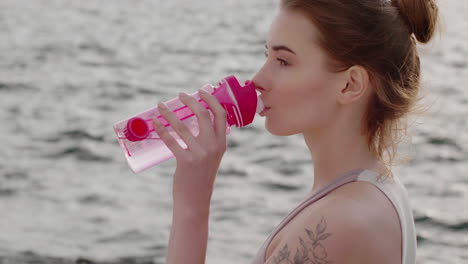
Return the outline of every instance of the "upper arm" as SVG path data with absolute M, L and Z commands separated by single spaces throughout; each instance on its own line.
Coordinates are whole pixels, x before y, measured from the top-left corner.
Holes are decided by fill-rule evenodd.
M 314 220 L 313 223 L 303 227 L 302 229 L 295 229 L 287 233 L 282 240 L 274 250 L 266 262 L 268 264 L 292 263 L 296 264 L 315 263 L 326 264 L 335 262 L 336 258 L 333 253 L 332 242 L 336 240 L 333 236 L 336 235 L 328 226 L 327 219 L 323 216 Z
M 266 264 L 304 264 L 315 263 L 319 264 L 338 263 L 381 263 L 378 259 L 378 251 L 373 250 L 375 235 L 371 234 L 366 221 L 366 216 L 359 215 L 359 210 L 356 211 L 355 202 L 351 201 L 331 201 L 325 205 L 309 210 L 304 214 L 297 217 L 290 224 L 286 233 L 282 236 L 281 240 L 273 250 L 266 260 Z

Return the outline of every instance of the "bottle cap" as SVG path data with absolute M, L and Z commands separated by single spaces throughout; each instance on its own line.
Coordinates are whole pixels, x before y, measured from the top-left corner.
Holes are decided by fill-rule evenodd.
M 139 141 L 143 140 L 147 138 L 149 134 L 149 129 L 148 125 L 144 119 L 140 117 L 134 117 L 130 119 L 129 119 L 125 128 L 124 129 L 124 134 L 128 140 L 133 141 Z
M 252 122 L 256 113 L 258 99 L 254 83 L 250 81 L 246 81 L 244 86 L 241 86 L 236 77 L 231 75 L 223 79 L 229 86 L 235 98 L 235 103 L 238 113 L 235 113 L 237 118 L 236 126 L 241 127 L 248 125 Z

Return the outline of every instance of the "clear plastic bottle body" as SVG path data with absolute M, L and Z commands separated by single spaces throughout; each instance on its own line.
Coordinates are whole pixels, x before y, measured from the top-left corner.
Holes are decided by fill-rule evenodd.
M 165 144 L 153 128 L 152 119 L 156 117 L 165 125 L 170 134 L 176 139 L 180 146 L 186 149 L 187 147 L 185 143 L 165 119 L 160 114 L 156 106 L 132 117 L 128 119 L 118 122 L 114 125 L 114 129 L 119 141 L 119 143 L 124 153 L 128 163 L 133 172 L 137 173 L 174 157 L 173 153 Z M 197 118 L 188 106 L 184 105 L 177 97 L 165 102 L 165 105 L 176 114 L 181 121 L 191 132 L 196 137 L 199 133 L 199 127 Z M 125 133 L 128 120 L 135 117 L 144 119 L 150 129 L 150 133 L 144 140 L 138 141 L 130 141 Z M 198 92 L 189 95 L 196 99 L 209 110 L 208 105 L 200 99 Z M 206 85 L 203 89 L 210 93 L 214 93 L 214 87 L 210 85 Z M 230 134 L 230 126 L 228 122 L 226 124 L 226 133 Z M 212 122 L 214 119 L 214 114 L 210 111 Z

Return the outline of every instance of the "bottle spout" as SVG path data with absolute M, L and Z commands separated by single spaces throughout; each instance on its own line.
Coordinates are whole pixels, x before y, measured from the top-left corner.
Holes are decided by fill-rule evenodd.
M 258 95 L 257 100 L 257 105 L 256 112 L 257 114 L 261 113 L 264 109 L 264 105 L 262 100 Z

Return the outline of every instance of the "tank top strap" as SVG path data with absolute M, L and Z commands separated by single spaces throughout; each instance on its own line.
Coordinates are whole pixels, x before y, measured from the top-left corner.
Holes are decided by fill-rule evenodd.
M 339 187 L 348 183 L 357 181 L 362 173 L 367 170 L 359 168 L 347 172 L 340 176 L 335 178 L 334 180 L 317 191 L 313 193 L 308 196 L 293 210 L 285 217 L 283 219 L 279 225 L 272 231 L 261 247 L 256 256 L 252 264 L 257 264 L 264 263 L 265 261 L 266 250 L 275 236 L 277 234 L 298 214 L 308 206 L 324 197 L 332 191 Z
M 313 193 L 307 197 L 292 211 L 288 214 L 278 226 L 273 234 L 275 234 L 278 232 L 286 225 L 298 214 L 304 209 L 316 201 L 322 198 L 332 191 L 339 187 L 348 183 L 353 182 L 357 180 L 359 175 L 365 170 L 360 168 L 359 169 L 355 169 L 347 172 L 340 176 L 335 178 L 334 180 L 317 191 Z
M 265 259 L 266 250 L 269 245 L 277 233 L 281 231 L 291 220 L 305 208 L 313 203 L 318 200 L 322 198 L 335 189 L 341 186 L 351 182 L 357 181 L 358 177 L 365 170 L 360 168 L 349 171 L 338 177 L 328 184 L 304 199 L 298 206 L 285 217 L 282 221 L 270 234 L 262 246 L 255 259 L 253 264 L 264 263 Z

